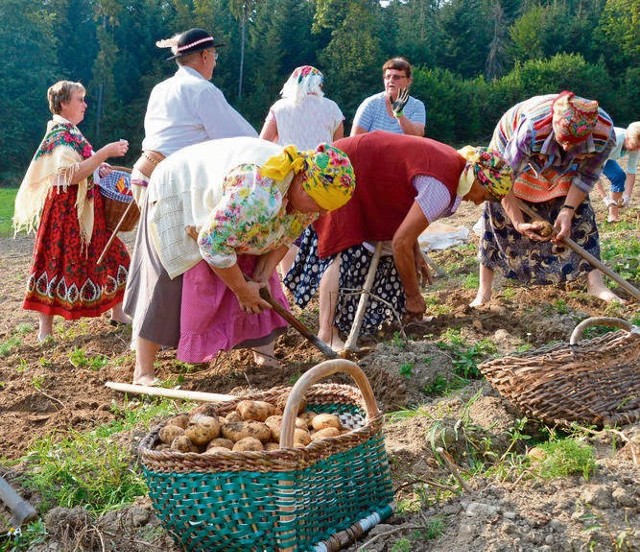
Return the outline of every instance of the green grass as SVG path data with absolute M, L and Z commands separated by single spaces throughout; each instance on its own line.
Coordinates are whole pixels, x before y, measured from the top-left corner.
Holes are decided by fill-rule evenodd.
M 15 197 L 18 190 L 17 188 L 0 188 L 0 237 L 9 237 L 13 235 L 12 224 L 12 220 L 14 209 Z
M 559 477 L 565 477 L 572 474 L 578 474 L 587 479 L 596 471 L 595 454 L 593 447 L 571 438 L 552 440 L 546 443 L 537 445 L 544 453 L 544 457 L 535 466 L 535 470 L 542 479 L 549 479 Z

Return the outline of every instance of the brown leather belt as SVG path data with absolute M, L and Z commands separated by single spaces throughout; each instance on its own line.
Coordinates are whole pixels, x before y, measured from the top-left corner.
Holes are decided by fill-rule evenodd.
M 142 173 L 145 177 L 150 178 L 157 165 L 166 157 L 164 155 L 158 152 L 149 150 L 150 151 L 143 151 L 139 159 L 135 163 L 133 167 L 135 169 Z

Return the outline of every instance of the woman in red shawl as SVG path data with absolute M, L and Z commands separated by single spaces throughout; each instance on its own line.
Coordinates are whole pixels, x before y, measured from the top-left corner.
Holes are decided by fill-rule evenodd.
M 94 191 L 94 171 L 100 171 L 104 177 L 111 169 L 104 162 L 110 157 L 122 157 L 129 148 L 126 140 L 110 143 L 95 152 L 76 126 L 83 120 L 86 109 L 85 90 L 82 84 L 68 81 L 59 81 L 48 89 L 48 101 L 53 117 L 47 126 L 46 134 L 27 171 L 17 195 L 13 222 L 16 231 L 37 229 L 32 266 L 29 276 L 23 308 L 39 312 L 39 328 L 38 339 L 42 341 L 53 332 L 53 315 L 59 315 L 68 320 L 98 316 L 112 308 L 112 323 L 129 323 L 130 319 L 122 312 L 122 302 L 129 264 L 129 256 L 125 245 L 115 238 L 102 264 L 95 264 L 110 235 L 106 228 L 102 196 Z

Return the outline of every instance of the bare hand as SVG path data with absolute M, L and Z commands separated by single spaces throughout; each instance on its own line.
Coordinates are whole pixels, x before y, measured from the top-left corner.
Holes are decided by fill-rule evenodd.
M 551 233 L 547 233 L 548 229 L 537 222 L 531 223 L 520 223 L 513 227 L 520 233 L 531 240 L 540 242 L 549 241 L 552 237 Z
M 423 255 L 421 254 L 416 256 L 416 272 L 418 280 L 418 285 L 422 287 L 423 286 L 429 284 L 429 285 L 433 284 L 433 277 L 430 268 Z
M 259 294 L 260 287 L 265 287 L 259 283 L 251 281 L 247 281 L 240 289 L 236 290 L 236 296 L 242 311 L 249 313 L 260 313 L 266 308 L 271 308 L 268 302 L 261 298 Z
M 424 299 L 420 293 L 414 295 L 406 297 L 405 302 L 405 306 L 407 317 L 413 320 L 421 320 L 426 310 L 426 303 Z
M 565 237 L 570 237 L 571 233 L 571 226 L 573 218 L 573 211 L 568 209 L 561 209 L 557 216 L 554 225 L 554 229 L 558 232 L 555 236 L 552 241 L 555 243 L 561 242 Z
M 107 154 L 107 158 L 114 157 L 120 157 L 125 156 L 129 148 L 129 144 L 127 140 L 118 140 L 120 141 L 110 143 L 106 145 L 102 148 Z
M 98 171 L 100 177 L 103 178 L 105 177 L 111 173 L 113 169 L 108 163 L 102 163 L 99 168 Z

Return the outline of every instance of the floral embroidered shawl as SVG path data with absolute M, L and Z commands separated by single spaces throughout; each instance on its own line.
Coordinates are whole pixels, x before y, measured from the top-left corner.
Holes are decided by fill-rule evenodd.
M 80 162 L 94 154 L 91 146 L 76 126 L 59 115 L 54 115 L 52 120 L 48 122 L 46 133 L 31 162 L 16 197 L 13 223 L 15 232 L 24 229 L 28 232 L 37 229 L 46 198 L 53 187 L 62 188 L 63 192 L 71 184 Z M 89 177 L 78 182 L 78 191 L 76 205 L 82 243 L 86 245 L 90 242 L 93 230 L 94 217 L 93 208 L 93 178 Z

